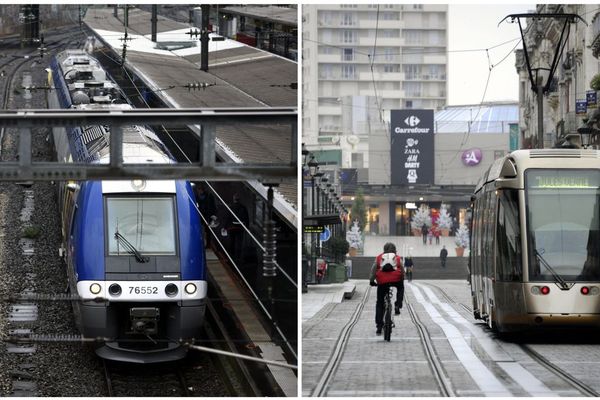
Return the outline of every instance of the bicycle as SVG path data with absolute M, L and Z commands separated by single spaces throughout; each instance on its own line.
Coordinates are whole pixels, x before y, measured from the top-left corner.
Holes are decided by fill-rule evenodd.
M 383 329 L 384 339 L 386 341 L 391 341 L 391 333 L 394 326 L 392 314 L 393 309 L 392 304 L 392 294 L 391 287 L 388 287 L 388 289 L 384 299 Z

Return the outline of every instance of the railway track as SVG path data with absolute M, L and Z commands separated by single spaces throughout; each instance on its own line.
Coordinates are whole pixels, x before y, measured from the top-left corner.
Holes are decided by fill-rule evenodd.
M 138 396 L 136 397 L 155 396 L 165 396 L 188 397 L 193 395 L 188 384 L 180 363 L 142 365 L 132 368 L 131 364 L 127 364 L 112 362 L 104 360 L 103 365 L 108 397 Z

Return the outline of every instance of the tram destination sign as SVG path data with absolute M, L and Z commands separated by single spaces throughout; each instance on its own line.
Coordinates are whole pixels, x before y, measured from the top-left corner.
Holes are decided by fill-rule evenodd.
M 304 225 L 304 233 L 317 233 L 319 234 L 324 233 L 325 230 L 324 225 Z
M 391 184 L 395 185 L 422 184 L 434 184 L 434 114 L 433 110 L 406 109 L 404 110 L 391 110 Z

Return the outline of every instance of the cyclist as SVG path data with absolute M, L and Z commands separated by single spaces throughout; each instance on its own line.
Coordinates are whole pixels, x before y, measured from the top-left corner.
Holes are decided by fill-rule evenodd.
M 371 286 L 377 286 L 377 296 L 375 322 L 376 322 L 376 335 L 381 334 L 383 325 L 384 300 L 387 293 L 392 286 L 397 288 L 395 306 L 395 314 L 398 315 L 402 306 L 404 290 L 404 278 L 402 262 L 400 257 L 396 253 L 396 249 L 394 243 L 385 243 L 383 253 L 377 256 L 371 270 L 370 279 Z

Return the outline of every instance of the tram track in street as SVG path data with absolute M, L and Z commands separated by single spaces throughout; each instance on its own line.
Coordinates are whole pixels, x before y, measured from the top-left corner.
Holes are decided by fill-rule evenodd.
M 311 394 L 309 395 L 312 397 L 322 397 L 326 396 L 327 390 L 341 361 L 353 327 L 356 325 L 367 301 L 368 301 L 370 291 L 370 287 L 367 287 L 364 295 L 351 317 L 344 327 L 342 329 L 328 360 L 323 369 L 321 376 Z
M 559 378 L 584 396 L 591 397 L 600 397 L 600 392 L 599 392 L 567 372 L 549 360 L 539 352 L 534 349 L 530 344 L 517 342 L 512 342 L 534 361 Z M 473 311 L 471 307 L 461 302 L 457 302 L 450 297 L 443 289 L 436 285 L 428 283 L 423 285 L 435 288 L 440 295 L 451 304 L 455 304 L 470 315 L 473 315 Z M 503 342 L 501 339 L 493 338 L 494 341 Z
M 429 333 L 427 329 L 418 316 L 413 307 L 405 297 L 405 305 L 413 322 L 417 328 L 423 347 L 423 349 L 440 390 L 440 394 L 444 397 L 455 397 L 456 395 L 451 382 L 447 376 L 437 354 Z

